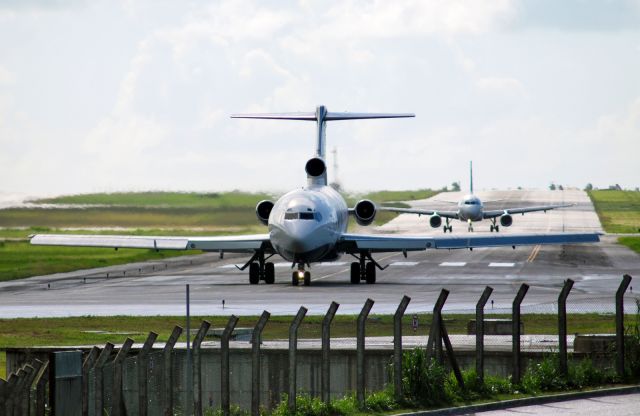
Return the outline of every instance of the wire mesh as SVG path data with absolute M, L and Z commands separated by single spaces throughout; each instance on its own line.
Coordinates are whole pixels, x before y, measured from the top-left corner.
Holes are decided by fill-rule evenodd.
M 150 353 L 148 357 L 147 388 L 147 398 L 148 414 L 153 415 L 158 415 L 162 414 L 163 405 L 164 401 L 163 386 L 164 360 L 164 353 L 161 351 Z
M 123 393 L 123 400 L 126 411 L 125 414 L 129 416 L 134 416 L 138 415 L 138 394 L 139 390 L 138 381 L 138 357 L 136 356 L 125 358 L 123 365 L 122 389 Z
M 102 410 L 108 414 L 112 413 L 114 378 L 115 364 L 112 362 L 106 364 L 103 368 L 103 396 L 104 410 Z

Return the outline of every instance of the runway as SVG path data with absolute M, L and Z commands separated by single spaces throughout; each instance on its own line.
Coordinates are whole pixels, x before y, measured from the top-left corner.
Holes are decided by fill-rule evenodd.
M 613 312 L 613 299 L 623 274 L 640 277 L 640 256 L 615 243 L 615 236 L 604 236 L 599 244 L 463 250 L 433 250 L 411 253 L 406 258 L 401 254 L 380 254 L 375 257 L 378 262 L 389 267 L 379 273 L 376 285 L 350 285 L 349 280 L 350 256 L 343 256 L 338 262 L 312 265 L 312 286 L 290 286 L 291 265 L 276 257 L 276 284 L 249 285 L 247 273 L 239 271 L 233 265 L 245 263 L 247 257 L 230 255 L 220 260 L 217 253 L 171 259 L 161 262 L 135 264 L 31 278 L 17 281 L 0 283 L 0 317 L 111 315 L 182 315 L 185 310 L 185 284 L 191 284 L 191 313 L 195 315 L 258 315 L 265 309 L 276 315 L 295 314 L 301 304 L 308 308 L 310 314 L 324 314 L 332 300 L 340 303 L 340 314 L 358 314 L 367 297 L 375 300 L 372 314 L 393 313 L 404 294 L 413 298 L 406 313 L 430 312 L 442 288 L 451 291 L 444 310 L 448 313 L 473 313 L 477 301 L 486 284 L 493 287 L 492 306 L 487 305 L 487 312 L 507 312 L 521 283 L 529 283 L 530 289 L 523 304 L 523 312 L 552 313 L 564 280 L 570 278 L 576 282 L 568 301 L 569 312 Z M 516 206 L 538 205 L 552 203 L 573 203 L 577 205 L 562 210 L 514 216 L 514 226 L 500 229 L 500 233 L 582 231 L 601 231 L 600 224 L 587 195 L 581 191 L 491 191 L 477 193 L 483 200 L 497 200 L 484 205 L 489 209 Z M 441 234 L 443 229 L 430 229 L 427 218 L 406 214 L 370 232 L 425 234 Z M 460 195 L 449 193 L 413 203 L 417 208 L 437 205 L 452 208 L 442 198 L 457 200 Z M 640 282 L 633 293 L 633 280 L 626 299 L 627 311 L 635 311 L 635 293 L 640 291 Z M 467 234 L 466 223 L 453 222 L 453 234 Z M 474 225 L 476 233 L 487 232 L 490 223 L 486 221 Z

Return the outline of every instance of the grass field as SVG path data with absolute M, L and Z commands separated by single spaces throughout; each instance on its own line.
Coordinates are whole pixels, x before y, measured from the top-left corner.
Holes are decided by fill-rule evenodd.
M 632 191 L 598 190 L 588 192 L 605 231 L 612 233 L 636 233 L 640 232 L 640 192 Z
M 149 331 L 159 333 L 158 342 L 166 341 L 175 325 L 186 327 L 185 318 L 176 316 L 134 317 L 125 316 L 107 317 L 85 317 L 72 318 L 46 318 L 0 319 L 0 347 L 57 346 L 84 345 L 101 345 L 107 342 L 122 343 L 127 336 L 138 342 L 143 342 Z M 615 333 L 614 315 L 598 314 L 569 314 L 568 319 L 568 333 Z M 525 334 L 557 334 L 557 316 L 552 314 L 523 314 Z M 393 315 L 370 315 L 367 324 L 367 336 L 391 336 L 393 332 Z M 272 316 L 265 329 L 264 339 L 287 339 L 292 316 Z M 357 315 L 337 315 L 332 324 L 331 333 L 332 337 L 355 337 L 356 331 Z M 322 317 L 318 316 L 310 316 L 305 318 L 299 332 L 299 338 L 320 338 Z M 466 334 L 468 320 L 475 319 L 475 315 L 446 315 L 447 330 L 452 334 Z M 214 328 L 225 327 L 228 318 L 220 316 L 214 317 L 192 317 L 192 326 L 196 331 L 203 319 L 208 320 Z M 426 335 L 431 320 L 431 314 L 420 314 L 418 334 Z M 256 324 L 258 317 L 240 317 L 238 327 L 252 327 Z M 408 335 L 413 334 L 411 316 L 407 315 L 403 321 L 403 334 Z M 0 378 L 5 367 L 1 361 L 5 358 L 0 354 Z M 507 315 L 490 315 L 491 318 L 507 318 Z M 86 331 L 105 331 L 100 334 Z M 113 335 L 117 332 L 128 335 Z

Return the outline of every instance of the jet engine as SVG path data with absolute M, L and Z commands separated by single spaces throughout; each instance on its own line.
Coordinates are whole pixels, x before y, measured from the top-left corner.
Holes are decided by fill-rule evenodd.
M 355 206 L 353 211 L 356 221 L 359 225 L 364 226 L 371 224 L 375 218 L 376 212 L 377 210 L 375 204 L 369 200 L 365 199 L 359 201 Z
M 434 214 L 429 219 L 430 226 L 433 228 L 438 228 L 441 226 L 442 222 L 442 219 L 440 215 Z
M 319 158 L 313 158 L 308 160 L 305 166 L 305 170 L 308 176 L 316 178 L 324 174 L 326 170 L 326 166 L 324 161 Z
M 501 215 L 500 218 L 500 224 L 504 227 L 508 227 L 512 225 L 513 221 L 512 215 L 504 213 L 506 214 Z
M 256 215 L 260 222 L 265 225 L 268 225 L 268 220 L 274 204 L 272 201 L 264 200 L 259 202 L 256 206 Z

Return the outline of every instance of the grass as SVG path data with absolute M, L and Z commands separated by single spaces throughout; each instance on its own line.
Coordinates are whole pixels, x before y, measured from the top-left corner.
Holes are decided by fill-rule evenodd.
M 619 237 L 617 242 L 627 247 L 640 254 L 640 237 L 633 237 L 627 236 L 625 237 Z
M 133 249 L 123 249 L 115 250 L 107 248 L 67 247 L 41 246 L 32 246 L 27 242 L 19 242 L 8 241 L 0 243 L 0 281 L 12 280 L 32 276 L 64 272 L 75 270 L 115 265 L 148 260 L 155 260 L 182 255 L 201 253 L 199 251 L 161 251 Z
M 612 233 L 636 233 L 640 232 L 640 192 L 632 191 L 600 190 L 596 190 L 588 192 L 605 231 Z

